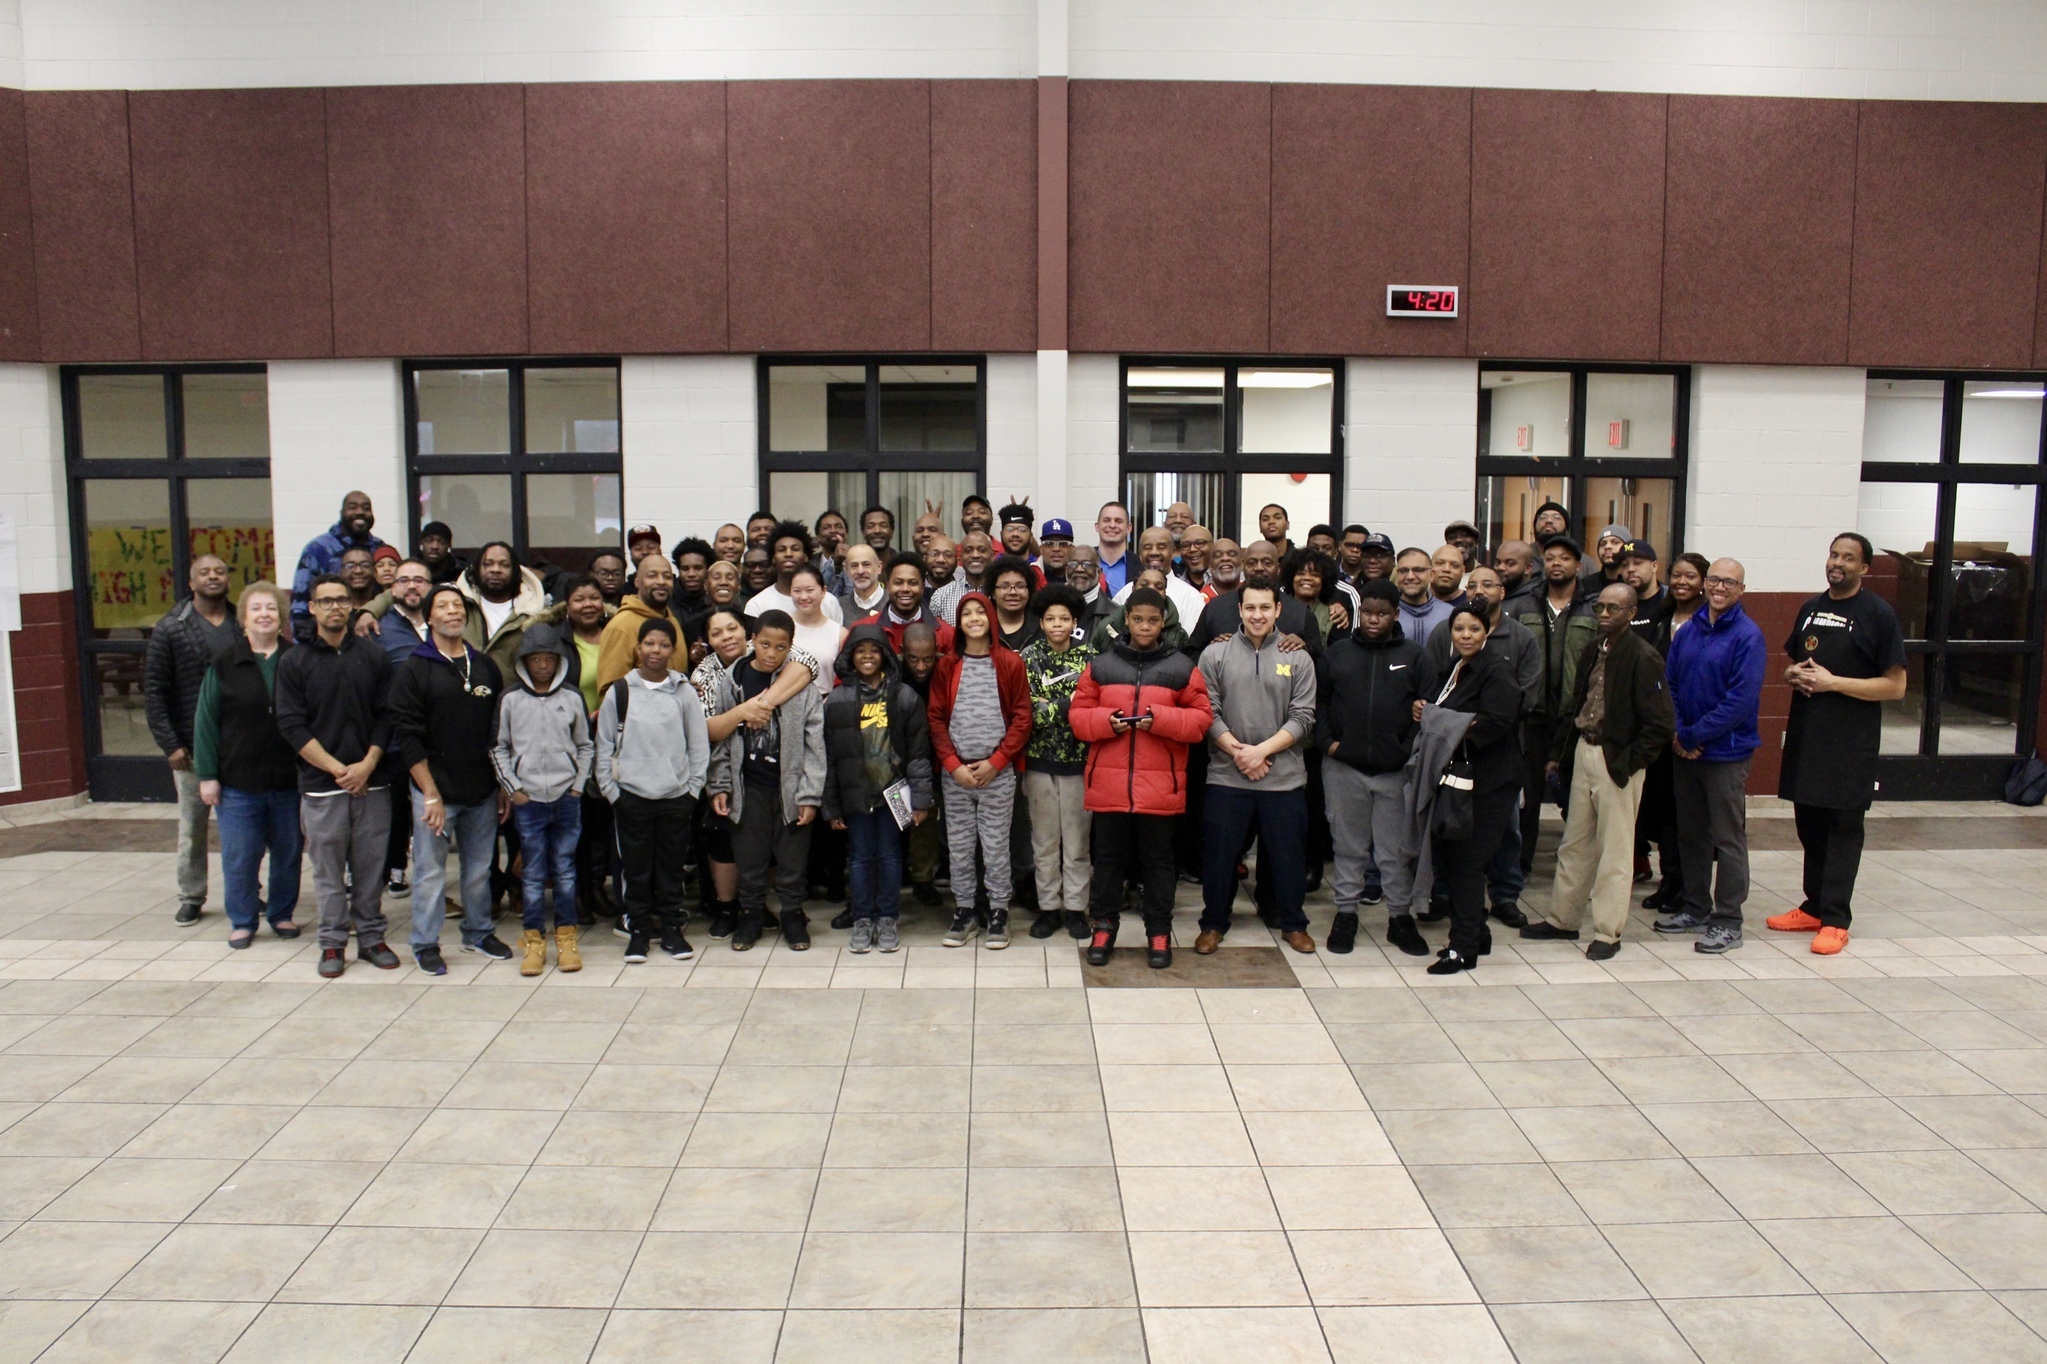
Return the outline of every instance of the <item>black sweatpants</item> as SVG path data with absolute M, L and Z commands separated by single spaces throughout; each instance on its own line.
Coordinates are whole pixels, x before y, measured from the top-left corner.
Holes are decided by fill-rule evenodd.
M 1806 911 L 1819 919 L 1823 926 L 1849 929 L 1851 918 L 1851 903 L 1865 839 L 1865 808 L 1839 809 L 1794 803 L 1796 830 L 1804 851 L 1803 884 Z
M 1092 919 L 1118 923 L 1123 908 L 1126 879 L 1133 866 L 1141 877 L 1143 888 L 1143 916 L 1147 935 L 1169 933 L 1177 880 L 1175 840 L 1179 816 L 1094 812 L 1090 834 Z
M 798 826 L 785 820 L 779 784 L 746 778 L 740 819 L 733 824 L 732 844 L 738 877 L 737 896 L 742 913 L 764 913 L 771 877 L 778 891 L 781 915 L 801 914 L 807 886 L 807 868 L 812 825 Z
M 1521 838 L 1520 860 L 1524 879 L 1532 873 L 1540 832 L 1541 810 L 1545 795 L 1551 726 L 1548 721 L 1530 720 L 1522 728 L 1522 743 L 1524 763 L 1523 797 L 1519 814 Z
M 623 790 L 612 811 L 621 865 L 628 930 L 652 935 L 671 927 L 679 929 L 686 921 L 685 880 L 686 855 L 697 800 L 689 795 L 654 801 Z
M 600 796 L 585 793 L 580 796 L 582 824 L 576 852 L 577 885 L 590 897 L 593 907 L 601 909 L 606 902 L 599 895 L 617 868 L 617 845 L 614 833 L 614 813 L 610 804 Z
M 1485 868 L 1499 847 L 1509 822 L 1515 817 L 1516 786 L 1507 785 L 1473 795 L 1474 830 L 1472 838 L 1455 841 L 1436 839 L 1434 843 L 1434 869 L 1438 885 L 1448 885 L 1451 913 L 1450 946 L 1469 959 L 1490 951 L 1491 937 L 1487 919 Z

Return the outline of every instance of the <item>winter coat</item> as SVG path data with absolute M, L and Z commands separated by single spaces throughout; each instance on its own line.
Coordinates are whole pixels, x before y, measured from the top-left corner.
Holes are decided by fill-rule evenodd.
M 1416 727 L 1412 702 L 1424 698 L 1427 670 L 1422 651 L 1396 627 L 1377 642 L 1354 630 L 1334 642 L 1319 672 L 1318 743 L 1331 759 L 1373 776 L 1402 770 L 1411 754 Z
M 497 629 L 486 636 L 481 591 L 476 580 L 477 567 L 472 564 L 455 580 L 455 584 L 470 606 L 463 637 L 470 645 L 490 655 L 503 677 L 511 677 L 516 671 L 520 640 L 526 628 L 535 622 L 556 623 L 566 616 L 565 606 L 552 606 L 541 576 L 532 568 L 521 566 L 519 584 L 511 603 L 511 611 Z
M 1501 658 L 1523 694 L 1524 716 L 1533 713 L 1541 706 L 1543 698 L 1544 664 L 1541 642 L 1521 621 L 1506 611 L 1503 603 L 1501 616 L 1486 642 L 1483 651 Z M 1448 621 L 1436 627 L 1423 647 L 1426 676 L 1431 685 L 1439 685 L 1447 677 L 1454 660 L 1454 650 L 1450 639 Z
M 597 783 L 604 797 L 615 805 L 625 792 L 650 801 L 695 797 L 705 791 L 712 754 L 705 726 L 704 705 L 685 675 L 672 670 L 660 682 L 649 682 L 636 668 L 617 683 L 606 687 L 598 710 L 595 761 Z M 630 694 L 622 717 L 619 705 L 621 685 Z
M 1614 783 L 1623 787 L 1634 774 L 1647 768 L 1667 749 L 1675 730 L 1670 697 L 1664 676 L 1664 660 L 1629 629 L 1614 637 L 1602 655 L 1598 638 L 1587 646 L 1578 663 L 1575 692 L 1552 737 L 1551 756 L 1566 776 L 1572 768 L 1579 732 L 1574 722 L 1585 700 L 1593 667 L 1605 667 L 1601 750 Z
M 783 820 L 794 823 L 800 806 L 821 807 L 828 770 L 823 732 L 823 698 L 814 686 L 804 686 L 776 709 L 780 735 L 779 764 Z M 705 789 L 707 795 L 726 794 L 729 800 L 729 817 L 735 825 L 741 820 L 744 802 L 745 731 L 742 726 L 714 748 Z M 743 695 L 736 675 L 739 669 L 753 666 L 751 649 L 721 671 L 717 704 L 707 709 L 712 716 L 738 704 Z
M 188 597 L 160 621 L 150 636 L 144 662 L 144 713 L 152 737 L 166 756 L 182 748 L 189 753 L 193 742 L 193 724 L 200 688 L 215 658 L 194 602 Z M 234 641 L 240 641 L 241 633 L 237 612 L 229 605 L 227 619 Z
M 1672 637 L 1666 668 L 1678 744 L 1688 751 L 1701 750 L 1700 761 L 1733 762 L 1747 757 L 1760 747 L 1757 720 L 1766 667 L 1767 645 L 1761 631 L 1736 602 L 1715 621 L 1703 606 Z
M 338 519 L 333 526 L 307 543 L 296 568 L 292 585 L 290 612 L 293 633 L 303 641 L 312 631 L 309 604 L 310 584 L 315 577 L 338 572 L 343 554 L 349 549 L 360 548 L 374 552 L 386 543 L 372 533 L 358 540 L 345 535 Z
M 408 770 L 423 760 L 446 806 L 471 806 L 496 798 L 498 782 L 491 760 L 498 697 L 503 688 L 502 675 L 489 655 L 464 642 L 466 667 L 444 656 L 434 642 L 424 643 L 394 669 L 388 703 L 399 762 Z
M 1525 776 L 1522 752 L 1517 740 L 1521 695 L 1513 677 L 1500 657 L 1482 651 L 1456 670 L 1456 684 L 1440 704 L 1435 701 L 1444 683 L 1433 685 L 1427 699 L 1431 704 L 1424 711 L 1425 730 L 1431 708 L 1472 715 L 1472 722 L 1460 740 L 1462 754 L 1472 762 L 1475 794 L 1482 794 L 1522 781 Z
M 1006 726 L 1003 739 L 988 760 L 996 772 L 1013 765 L 1021 769 L 1032 726 L 1032 710 L 1028 683 L 1020 656 L 1002 644 L 998 637 L 991 639 L 991 652 L 1000 703 Z M 941 652 L 930 683 L 928 710 L 934 752 L 947 774 L 963 765 L 952 742 L 948 724 L 955 708 L 964 658 L 965 634 L 954 632 L 951 652 Z M 996 611 L 990 599 L 978 592 L 969 592 L 962 597 L 960 605 L 979 600 L 993 623 Z
M 505 790 L 548 805 L 583 787 L 594 766 L 594 746 L 583 701 L 572 680 L 573 646 L 564 646 L 552 627 L 538 624 L 524 631 L 515 668 L 516 685 L 506 688 L 499 702 L 492 759 L 499 783 Z M 536 687 L 528 670 L 527 660 L 543 652 L 557 659 L 555 674 L 546 688 Z
M 1089 745 L 1085 775 L 1085 807 L 1093 812 L 1177 815 L 1184 813 L 1187 793 L 1186 771 L 1188 748 L 1204 741 L 1213 716 L 1203 676 L 1186 654 L 1162 641 L 1151 650 L 1139 652 L 1126 639 L 1095 658 L 1083 674 L 1067 715 L 1075 737 Z M 1125 715 L 1152 715 L 1152 727 L 1114 732 L 1110 716 L 1119 712 Z
M 1090 644 L 1075 641 L 1066 651 L 1056 653 L 1042 637 L 1021 652 L 1031 699 L 1033 727 L 1026 753 L 1032 770 L 1057 775 L 1078 775 L 1083 769 L 1089 746 L 1074 735 L 1069 722 L 1069 707 L 1090 661 L 1100 652 Z
M 600 642 L 597 683 L 600 689 L 608 688 L 612 683 L 635 669 L 639 632 L 646 619 L 666 618 L 674 629 L 678 655 L 685 658 L 685 635 L 680 621 L 670 609 L 658 613 L 635 594 L 627 594 L 622 599 L 616 612 L 608 623 Z
M 882 608 L 861 618 L 853 624 L 876 624 L 884 630 L 893 651 L 900 657 L 903 650 L 903 634 L 909 624 L 922 622 L 931 626 L 935 633 L 937 650 L 941 656 L 951 653 L 954 646 L 954 628 L 933 611 L 928 598 L 916 617 L 909 621 L 898 621 L 894 617 L 885 597 Z
M 864 707 L 863 685 L 851 663 L 854 647 L 864 641 L 879 644 L 883 654 L 883 672 L 878 692 L 886 699 L 887 725 L 898 776 L 909 783 L 912 809 L 933 809 L 934 797 L 930 736 L 924 699 L 900 680 L 899 664 L 879 625 L 855 625 L 834 666 L 839 683 L 824 700 L 822 719 L 827 768 L 821 816 L 831 821 L 873 810 L 882 800 L 882 792 L 871 785 L 867 772 L 865 742 L 862 735 Z
M 1552 618 L 1548 604 L 1546 584 L 1538 584 L 1534 591 L 1517 596 L 1510 603 L 1522 624 L 1532 632 L 1543 649 L 1544 671 L 1540 704 L 1526 716 L 1532 722 L 1554 722 L 1562 716 L 1577 688 L 1579 665 L 1587 645 L 1596 641 L 1599 627 L 1591 606 L 1596 597 L 1578 596 L 1562 615 Z

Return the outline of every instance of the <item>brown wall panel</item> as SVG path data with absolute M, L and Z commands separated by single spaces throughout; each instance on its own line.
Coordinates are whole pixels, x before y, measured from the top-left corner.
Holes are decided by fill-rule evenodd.
M 1856 103 L 1846 101 L 1673 96 L 1670 100 L 1661 354 L 1672 360 L 1787 364 L 1843 364 L 1847 358 L 1850 277 L 1855 211 Z
M 1270 348 L 1270 253 L 1271 117 L 1273 86 L 1214 82 L 1090 81 L 1071 85 L 1070 345 L 1073 350 L 1264 352 Z
M 835 349 L 924 350 L 931 345 L 931 108 L 929 83 L 920 81 L 824 80 L 735 83 L 728 87 L 729 298 L 731 347 L 736 350 Z
M 2041 248 L 2042 183 L 2047 183 L 2047 110 L 2036 105 L 1870 101 L 1861 105 L 1849 360 L 1858 365 L 1965 366 L 2025 366 L 2032 360 Z
M 6 637 L 15 676 L 14 692 L 23 790 L 0 795 L 0 806 L 71 796 L 85 789 L 86 777 L 76 635 L 72 592 L 25 594 L 21 599 L 22 629 Z
M 1469 347 L 1476 355 L 1631 360 L 1659 358 L 1666 97 L 1655 95 L 1481 89 L 1474 95 Z
M 40 357 L 41 347 L 38 323 L 30 190 L 23 96 L 20 91 L 0 90 L 0 360 L 33 361 Z
M 143 357 L 154 360 L 255 359 L 324 356 L 332 352 L 328 243 L 327 172 L 321 93 L 316 90 L 132 91 L 129 102 L 140 328 Z
M 937 350 L 1028 351 L 1037 346 L 1037 87 L 1031 81 L 936 81 L 931 84 L 931 346 Z
M 36 225 L 35 260 L 42 359 L 55 362 L 132 361 L 141 357 L 127 99 L 124 91 L 34 92 L 26 97 L 26 126 L 32 209 Z
M 536 353 L 721 351 L 726 346 L 725 85 L 719 82 L 607 83 L 529 85 L 526 92 L 526 190 L 531 346 Z
M 1390 318 L 1385 315 L 1385 287 L 1393 283 L 1466 285 L 1469 247 L 1471 92 L 1464 89 L 1282 84 L 1274 88 L 1272 140 L 1272 350 L 1283 353 L 1462 355 L 1466 344 L 1467 318 Z
M 503 85 L 332 89 L 326 93 L 333 228 L 335 352 L 342 355 L 399 356 L 518 353 L 528 349 L 524 87 Z

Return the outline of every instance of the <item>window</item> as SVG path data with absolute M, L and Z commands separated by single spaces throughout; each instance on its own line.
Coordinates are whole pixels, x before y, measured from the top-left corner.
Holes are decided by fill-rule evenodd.
M 1159 525 L 1173 502 L 1187 502 L 1198 522 L 1220 537 L 1259 539 L 1257 516 L 1263 506 L 1277 503 L 1289 512 L 1290 538 L 1298 545 L 1316 522 L 1340 523 L 1342 411 L 1336 361 L 1232 361 L 1126 358 L 1123 363 L 1122 492 L 1136 528 Z
M 826 509 L 841 512 L 857 537 L 860 515 L 868 506 L 886 506 L 894 513 L 897 548 L 909 548 L 916 519 L 931 505 L 941 510 L 947 535 L 958 536 L 961 500 L 983 490 L 986 446 L 985 367 L 980 358 L 931 358 L 913 362 L 806 357 L 798 359 L 762 359 L 759 372 L 760 484 L 764 505 L 781 516 L 813 524 Z
M 619 380 L 618 364 L 611 360 L 417 362 L 406 366 L 407 455 L 412 496 L 411 531 L 432 520 L 447 523 L 464 558 L 494 539 L 511 543 L 523 564 L 581 571 L 600 548 L 619 548 L 623 536 Z
M 1478 416 L 1477 521 L 1492 546 L 1509 539 L 1532 541 L 1534 514 L 1544 502 L 1554 501 L 1568 507 L 1571 534 L 1589 554 L 1602 528 L 1619 523 L 1654 545 L 1666 563 L 1682 549 L 1690 372 L 1682 368 L 1550 366 L 1487 366 L 1481 368 Z
M 267 374 L 262 366 L 65 368 L 61 383 L 73 544 L 74 582 L 82 585 L 78 609 L 90 791 L 95 799 L 170 799 L 170 775 L 146 726 L 142 686 L 144 653 L 154 626 L 186 596 L 191 560 L 208 553 L 228 564 L 232 598 L 248 583 L 277 576 L 269 469 Z
M 1906 636 L 1909 660 L 1907 696 L 1886 707 L 1881 750 L 1889 758 L 1983 759 L 1999 781 L 2012 756 L 2034 748 L 2042 617 L 2035 571 L 2041 525 L 2043 409 L 2047 409 L 2047 386 L 2039 376 L 1936 376 L 1872 372 L 1867 383 L 1858 530 L 1873 542 L 1876 556 L 1865 585 L 1895 606 Z M 1971 778 L 1950 762 L 1931 795 L 1963 791 Z M 1908 799 L 1917 779 L 1901 770 Z M 1886 795 L 1901 794 L 1887 774 Z

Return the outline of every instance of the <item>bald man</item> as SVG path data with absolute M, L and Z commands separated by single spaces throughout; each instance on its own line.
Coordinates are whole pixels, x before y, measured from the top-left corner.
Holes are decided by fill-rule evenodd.
M 294 575 L 291 603 L 291 619 L 294 635 L 301 639 L 308 638 L 313 628 L 307 599 L 312 579 L 325 574 L 339 573 L 344 553 L 351 548 L 363 548 L 373 553 L 385 542 L 371 534 L 376 519 L 368 493 L 356 490 L 345 494 L 336 523 L 327 531 L 315 536 L 304 547 Z
M 1208 600 L 1197 588 L 1173 571 L 1173 543 L 1171 532 L 1164 526 L 1146 528 L 1138 539 L 1138 557 L 1144 567 L 1158 569 L 1165 577 L 1165 594 L 1176 610 L 1180 624 L 1186 629 L 1199 617 Z M 1135 577 L 1113 598 L 1117 605 L 1124 603 L 1136 586 Z
M 1167 508 L 1163 518 L 1163 528 L 1167 530 L 1172 541 L 1176 546 L 1180 543 L 1185 529 L 1194 523 L 1194 512 L 1190 505 L 1183 501 L 1176 501 Z
M 1537 559 L 1534 550 L 1527 542 L 1517 540 L 1501 541 L 1494 554 L 1494 564 L 1507 597 L 1511 599 L 1525 590 L 1534 590 L 1540 585 L 1540 575 L 1535 573 Z
M 1214 539 L 1213 534 L 1208 528 L 1197 523 L 1186 526 L 1178 538 L 1179 557 L 1176 569 L 1184 579 L 1198 589 L 1205 587 L 1210 551 Z

